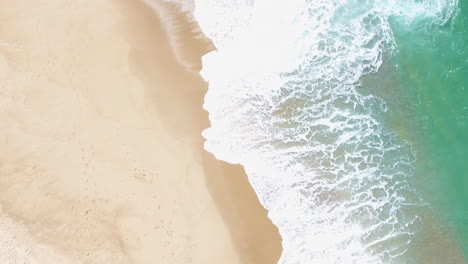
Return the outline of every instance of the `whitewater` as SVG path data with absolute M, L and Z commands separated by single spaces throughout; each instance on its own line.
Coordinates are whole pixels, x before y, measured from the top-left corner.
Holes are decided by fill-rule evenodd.
M 397 0 L 291 0 L 285 1 L 263 0 L 195 0 L 195 17 L 204 33 L 212 40 L 217 50 L 204 56 L 201 74 L 209 84 L 204 106 L 209 113 L 211 126 L 202 133 L 206 139 L 205 148 L 219 159 L 243 165 L 260 201 L 269 210 L 269 216 L 278 227 L 283 240 L 283 253 L 278 263 L 421 263 L 411 261 L 411 248 L 415 238 L 427 222 L 423 216 L 430 208 L 411 183 L 416 157 L 411 145 L 382 121 L 389 111 L 386 102 L 378 96 L 378 92 L 363 93 L 363 78 L 377 73 L 384 63 L 399 50 L 391 28 L 396 25 L 402 27 L 416 24 L 423 27 L 445 24 L 456 15 L 458 2 L 454 0 L 401 1 Z

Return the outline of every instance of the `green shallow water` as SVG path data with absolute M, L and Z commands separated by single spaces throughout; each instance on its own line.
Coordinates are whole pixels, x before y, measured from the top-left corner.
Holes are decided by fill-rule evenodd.
M 394 81 L 392 87 L 396 96 L 388 95 L 391 116 L 389 120 L 394 128 L 405 138 L 412 142 L 417 159 L 414 182 L 436 215 L 447 229 L 453 231 L 451 234 L 463 250 L 465 257 L 468 256 L 468 1 L 463 0 L 459 1 L 459 11 L 456 17 L 444 26 L 429 26 L 423 22 L 404 27 L 394 23 L 395 38 L 399 50 L 390 60 Z

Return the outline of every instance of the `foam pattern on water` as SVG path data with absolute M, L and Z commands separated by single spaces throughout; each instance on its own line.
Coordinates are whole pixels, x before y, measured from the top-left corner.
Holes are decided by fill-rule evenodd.
M 389 19 L 394 19 L 405 25 L 427 21 L 443 25 L 454 13 L 456 1 L 324 0 L 253 1 L 247 0 L 196 0 L 195 15 L 202 29 L 214 42 L 218 50 L 205 56 L 201 74 L 210 83 L 204 107 L 209 111 L 211 126 L 202 133 L 206 139 L 205 148 L 218 158 L 229 162 L 242 164 L 263 205 L 269 210 L 269 216 L 279 228 L 283 241 L 283 253 L 279 263 L 404 263 L 405 254 L 413 236 L 424 223 L 418 216 L 418 210 L 426 205 L 407 181 L 413 172 L 414 157 L 410 145 L 384 126 L 379 120 L 387 111 L 385 102 L 375 96 L 360 94 L 357 90 L 362 76 L 377 72 L 384 59 L 396 50 Z

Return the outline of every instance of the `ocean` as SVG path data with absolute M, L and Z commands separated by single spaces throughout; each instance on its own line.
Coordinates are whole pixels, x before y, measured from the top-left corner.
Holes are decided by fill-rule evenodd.
M 205 148 L 219 159 L 243 165 L 261 203 L 268 209 L 270 218 L 278 227 L 283 240 L 283 253 L 278 263 L 413 263 L 417 264 L 468 263 L 468 94 L 468 2 L 453 0 L 224 0 L 195 0 L 195 16 L 202 29 L 218 49 L 204 56 L 201 76 L 210 83 L 203 107 L 209 112 L 211 127 L 204 131 Z

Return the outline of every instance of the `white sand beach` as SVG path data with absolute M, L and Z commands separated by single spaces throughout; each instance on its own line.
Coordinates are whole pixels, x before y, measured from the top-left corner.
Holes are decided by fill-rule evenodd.
M 218 161 L 203 149 L 202 130 L 209 126 L 207 114 L 202 108 L 206 85 L 197 73 L 200 68 L 200 56 L 214 48 L 207 39 L 198 39 L 192 31 L 196 24 L 187 22 L 175 4 L 156 4 L 151 8 L 137 0 L 80 0 L 0 1 L 0 263 L 208 263 L 276 263 L 281 253 L 281 240 L 276 228 L 267 217 L 267 212 L 259 203 L 241 168 Z

